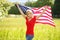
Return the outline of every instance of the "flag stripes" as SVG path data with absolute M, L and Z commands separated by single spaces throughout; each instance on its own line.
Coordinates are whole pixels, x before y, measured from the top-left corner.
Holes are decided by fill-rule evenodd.
M 51 7 L 49 5 L 47 9 L 45 12 L 40 18 L 36 20 L 36 23 L 48 24 L 54 26 L 55 26 L 55 25 L 52 18 Z M 41 14 L 45 8 L 44 6 L 40 8 L 32 8 L 32 10 L 35 16 L 37 16 Z
M 52 26 L 56 26 L 55 25 L 53 21 L 52 15 L 51 8 L 49 5 L 45 12 L 40 18 L 36 20 L 36 23 L 48 24 Z M 19 6 L 22 10 L 24 14 L 25 14 L 28 9 L 32 10 L 32 11 L 35 17 L 36 16 L 37 16 L 41 14 L 45 8 L 45 6 L 44 6 L 40 8 L 33 8 L 25 6 L 19 5 Z

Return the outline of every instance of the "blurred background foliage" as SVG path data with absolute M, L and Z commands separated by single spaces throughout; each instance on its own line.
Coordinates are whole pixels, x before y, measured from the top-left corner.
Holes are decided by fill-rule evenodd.
M 52 9 L 53 17 L 57 17 L 60 18 L 60 0 L 38 0 L 34 2 L 34 1 L 31 2 L 28 0 L 29 1 L 25 3 L 25 6 L 36 7 L 41 7 L 45 5 L 48 5 L 52 7 Z M 9 14 L 19 14 L 19 12 L 17 8 L 16 9 L 15 4 L 6 0 L 1 0 L 0 3 L 0 16 L 7 16 Z
M 39 0 L 35 2 L 26 2 L 25 5 L 35 7 L 41 7 L 45 5 L 48 5 L 52 6 L 53 5 L 51 1 L 49 0 Z

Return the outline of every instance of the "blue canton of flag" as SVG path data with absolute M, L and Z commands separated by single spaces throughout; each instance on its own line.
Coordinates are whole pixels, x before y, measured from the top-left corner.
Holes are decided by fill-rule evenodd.
M 23 12 L 25 14 L 28 9 L 31 9 L 25 6 L 19 5 L 19 6 Z

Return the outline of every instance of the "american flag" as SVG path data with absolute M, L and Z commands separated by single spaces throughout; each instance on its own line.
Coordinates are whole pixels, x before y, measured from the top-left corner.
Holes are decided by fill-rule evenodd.
M 51 7 L 49 5 L 47 9 L 45 12 L 40 18 L 36 20 L 36 23 L 48 24 L 55 27 L 55 26 L 52 16 Z M 19 5 L 20 9 L 21 8 L 24 13 L 26 13 L 26 10 L 31 9 L 35 16 L 36 16 L 40 15 L 41 11 L 42 13 L 45 8 L 45 6 L 38 8 L 33 8 L 25 6 Z

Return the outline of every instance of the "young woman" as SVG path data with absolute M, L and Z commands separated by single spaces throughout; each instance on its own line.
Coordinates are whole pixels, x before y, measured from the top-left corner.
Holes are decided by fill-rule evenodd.
M 26 24 L 27 28 L 26 33 L 26 40 L 32 40 L 34 36 L 34 27 L 36 20 L 37 19 L 43 15 L 41 14 L 45 14 L 44 13 L 47 8 L 47 5 L 46 7 L 43 11 L 39 16 L 33 16 L 33 13 L 29 8 L 26 12 L 26 16 L 21 9 L 18 5 L 18 4 L 15 5 L 18 7 L 19 11 L 21 14 L 26 20 Z

